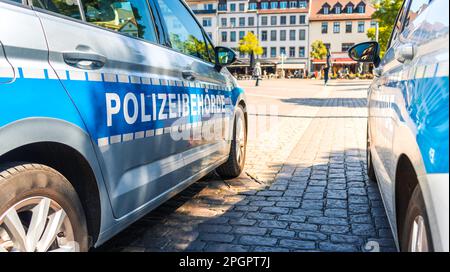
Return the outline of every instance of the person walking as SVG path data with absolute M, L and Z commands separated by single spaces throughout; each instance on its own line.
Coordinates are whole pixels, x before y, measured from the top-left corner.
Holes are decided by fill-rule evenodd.
M 329 51 L 329 49 L 327 49 L 326 63 L 324 69 L 324 76 L 325 86 L 327 85 L 329 78 L 329 71 L 331 67 L 331 55 Z
M 256 79 L 256 85 L 254 86 L 259 86 L 259 81 L 261 80 L 262 70 L 261 72 L 261 67 L 259 62 L 257 62 L 255 66 L 253 71 L 253 75 Z

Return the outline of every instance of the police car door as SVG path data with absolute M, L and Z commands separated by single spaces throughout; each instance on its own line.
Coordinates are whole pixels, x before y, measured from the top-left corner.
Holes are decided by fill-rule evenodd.
M 122 217 L 139 207 L 143 207 L 155 199 L 160 202 L 164 200 L 165 193 L 189 177 L 184 168 L 182 153 L 188 150 L 188 140 L 174 141 L 170 134 L 173 122 L 169 119 L 179 116 L 181 101 L 185 88 L 182 88 L 182 78 L 178 68 L 189 64 L 157 43 L 159 39 L 156 34 L 153 14 L 146 1 L 138 0 L 119 1 L 115 0 L 83 0 L 79 1 L 33 0 L 32 2 L 41 20 L 48 42 L 50 63 L 59 78 L 77 107 L 85 122 L 97 151 L 113 208 L 116 217 Z M 62 13 L 72 18 L 59 16 L 53 12 Z M 169 112 L 168 105 L 175 105 L 175 109 Z
M 166 36 L 169 45 L 176 53 L 176 58 L 184 63 L 181 72 L 188 87 L 189 97 L 189 119 L 184 121 L 190 129 L 190 153 L 184 154 L 185 162 L 193 177 L 203 172 L 209 167 L 213 166 L 227 155 L 228 149 L 225 139 L 226 132 L 229 126 L 225 126 L 227 113 L 225 109 L 229 109 L 231 101 L 230 96 L 232 91 L 227 88 L 227 82 L 225 76 L 215 69 L 214 62 L 214 48 L 190 10 L 181 0 L 153 0 L 158 7 L 158 12 L 162 18 Z

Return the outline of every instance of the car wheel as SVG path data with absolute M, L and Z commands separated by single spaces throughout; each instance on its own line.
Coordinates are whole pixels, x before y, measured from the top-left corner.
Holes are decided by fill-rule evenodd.
M 229 179 L 237 177 L 241 174 L 244 168 L 246 155 L 247 135 L 247 127 L 243 108 L 240 106 L 238 106 L 236 112 L 234 123 L 233 134 L 233 138 L 231 142 L 231 148 L 228 160 L 222 165 L 215 170 L 222 178 Z
M 366 154 L 367 170 L 369 179 L 373 181 L 373 182 L 377 182 L 374 167 L 372 161 L 371 148 L 370 143 L 369 130 L 369 126 L 366 127 L 368 127 L 367 132 L 367 149 Z
M 71 252 L 88 250 L 88 239 L 87 226 L 84 212 L 77 194 L 74 188 L 64 176 L 52 168 L 38 164 L 17 163 L 0 168 L 0 252 L 29 252 L 66 251 Z
M 418 184 L 415 189 L 409 202 L 402 233 L 401 246 L 402 251 L 407 252 L 426 252 L 433 251 L 433 247 L 431 238 L 428 218 L 422 193 Z

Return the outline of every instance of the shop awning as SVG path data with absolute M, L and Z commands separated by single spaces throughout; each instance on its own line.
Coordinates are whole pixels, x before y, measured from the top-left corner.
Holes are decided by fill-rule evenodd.
M 304 69 L 306 68 L 306 64 L 304 63 L 295 64 L 293 63 L 285 63 L 284 65 L 278 64 L 277 65 L 277 69 Z

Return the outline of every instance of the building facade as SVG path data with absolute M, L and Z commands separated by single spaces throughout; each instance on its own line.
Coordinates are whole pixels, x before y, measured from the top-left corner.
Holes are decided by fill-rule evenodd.
M 331 53 L 331 60 L 333 67 L 333 72 L 336 73 L 341 70 L 346 70 L 354 73 L 358 72 L 357 64 L 348 57 L 347 52 L 349 48 L 358 43 L 368 41 L 367 32 L 369 28 L 376 26 L 376 22 L 370 18 L 375 10 L 373 6 L 366 0 L 313 0 L 311 5 L 310 14 L 310 44 L 317 40 L 322 41 L 329 49 Z M 325 63 L 325 60 L 311 59 L 311 67 L 314 72 L 320 70 Z
M 237 49 L 239 41 L 249 32 L 256 34 L 263 49 L 263 54 L 256 57 L 262 66 L 263 73 L 290 76 L 304 76 L 309 67 L 309 17 L 309 0 L 296 1 L 276 0 L 222 0 L 214 1 L 188 0 L 187 2 L 205 28 L 206 32 L 211 36 L 215 44 Z M 249 56 L 245 54 L 240 54 L 239 62 L 230 69 L 240 73 L 248 73 L 249 61 Z

